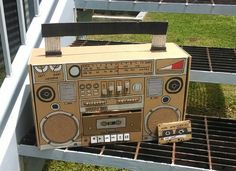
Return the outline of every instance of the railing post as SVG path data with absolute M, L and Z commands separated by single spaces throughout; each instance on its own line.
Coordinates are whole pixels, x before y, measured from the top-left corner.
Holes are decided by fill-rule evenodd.
M 5 18 L 4 10 L 3 6 L 3 2 L 4 1 L 0 0 L 0 28 L 1 32 L 0 32 L 3 52 L 5 67 L 6 76 L 10 76 L 11 72 L 12 72 L 11 61 L 10 51 L 9 46 L 7 32 Z
M 35 16 L 38 16 L 40 11 L 39 10 L 39 0 L 34 0 L 34 6 Z
M 26 31 L 25 22 L 24 13 L 23 4 L 22 0 L 16 0 L 17 2 L 17 7 L 19 22 L 20 33 L 21 39 L 21 44 L 25 44 L 26 42 Z

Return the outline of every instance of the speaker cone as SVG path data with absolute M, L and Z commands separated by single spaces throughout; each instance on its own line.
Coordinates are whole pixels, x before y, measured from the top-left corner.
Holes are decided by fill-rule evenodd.
M 180 117 L 180 112 L 177 108 L 170 106 L 159 106 L 155 108 L 148 113 L 145 118 L 145 130 L 150 136 L 154 137 L 158 136 L 156 134 L 156 129 L 158 124 L 160 123 L 164 123 L 178 121 Z
M 52 87 L 48 86 L 44 86 L 40 87 L 37 91 L 37 96 L 41 101 L 45 102 L 49 102 L 53 101 L 55 97 L 55 93 Z
M 166 86 L 166 88 L 165 86 L 167 92 L 171 94 L 177 93 L 180 92 L 183 86 L 183 82 L 181 78 L 177 77 L 173 78 L 172 78 L 167 81 Z
M 50 114 L 43 118 L 40 124 L 42 136 L 44 140 L 48 143 L 52 145 L 56 145 L 69 144 L 71 143 L 78 138 L 79 134 L 79 122 L 77 118 L 72 114 L 64 112 L 53 112 L 55 113 L 50 113 Z

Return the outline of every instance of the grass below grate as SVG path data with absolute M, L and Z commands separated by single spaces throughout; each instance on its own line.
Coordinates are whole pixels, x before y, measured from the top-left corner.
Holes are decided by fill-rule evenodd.
M 203 115 L 221 117 L 231 118 L 235 118 L 236 120 L 236 87 L 233 85 L 214 84 L 210 83 L 203 83 L 191 82 L 189 86 L 188 101 L 187 113 Z
M 57 161 L 50 160 L 49 162 L 48 160 L 43 170 L 44 171 L 128 171 L 124 169 L 119 169 L 108 167 L 103 167 L 97 166 L 86 164 L 80 164 L 71 162 Z

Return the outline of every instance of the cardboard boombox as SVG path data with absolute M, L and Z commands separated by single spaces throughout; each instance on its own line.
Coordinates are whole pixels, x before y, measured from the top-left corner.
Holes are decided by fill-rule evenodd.
M 156 128 L 158 124 L 183 120 L 185 111 L 190 67 L 190 55 L 174 43 L 166 43 L 166 38 L 167 22 L 148 22 L 140 23 L 120 22 L 118 23 L 78 23 L 56 24 L 45 24 L 42 28 L 42 35 L 45 37 L 46 49 L 34 49 L 29 62 L 29 68 L 37 143 L 40 149 L 44 149 L 73 146 L 87 146 L 93 144 L 102 144 L 120 142 L 134 142 L 141 141 L 156 140 L 158 133 Z M 137 33 L 146 34 L 154 34 L 152 44 L 132 44 L 78 47 L 72 47 L 60 48 L 60 36 L 65 36 L 86 34 L 112 34 L 124 33 L 131 34 Z

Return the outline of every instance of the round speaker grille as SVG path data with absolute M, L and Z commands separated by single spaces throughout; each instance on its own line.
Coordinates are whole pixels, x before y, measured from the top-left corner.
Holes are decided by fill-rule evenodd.
M 156 137 L 156 129 L 158 124 L 160 123 L 164 123 L 178 121 L 180 116 L 180 112 L 177 108 L 170 106 L 160 106 L 152 110 L 146 115 L 145 120 L 145 126 L 146 132 L 150 135 L 154 137 Z
M 41 122 L 41 127 L 42 135 L 45 141 L 52 144 L 62 144 L 69 143 L 76 139 L 79 135 L 79 123 L 76 117 L 71 114 L 63 112 L 57 112 L 47 115 Z
M 180 92 L 183 86 L 183 82 L 181 78 L 177 77 L 173 78 L 172 78 L 167 81 L 166 86 L 166 90 L 168 93 L 172 93 L 171 94 Z
M 41 101 L 45 102 L 49 102 L 53 101 L 55 97 L 55 93 L 52 87 L 48 86 L 44 86 L 40 87 L 37 91 L 37 96 Z

